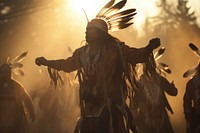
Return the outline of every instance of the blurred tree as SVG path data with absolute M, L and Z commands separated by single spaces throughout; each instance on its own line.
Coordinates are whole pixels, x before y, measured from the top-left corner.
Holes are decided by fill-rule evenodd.
M 198 24 L 197 23 L 197 18 L 195 15 L 195 11 L 191 11 L 191 7 L 189 7 L 187 6 L 188 2 L 188 0 L 178 0 L 177 3 L 178 3 L 176 9 L 174 10 L 172 5 L 167 2 L 169 1 L 165 0 L 161 0 L 157 2 L 157 6 L 160 10 L 159 14 L 157 16 L 153 17 L 147 17 L 146 19 L 145 28 L 146 34 L 151 34 L 161 36 L 165 38 L 166 39 L 170 37 L 171 33 L 173 33 L 173 37 L 175 33 L 178 34 L 184 30 L 188 30 L 198 32 L 196 33 L 200 33 L 200 28 Z
M 177 21 L 179 24 L 180 31 L 182 31 L 184 29 L 191 31 L 194 31 L 196 34 L 196 31 L 199 35 L 200 33 L 200 27 L 197 23 L 197 17 L 195 15 L 195 11 L 191 11 L 191 8 L 187 6 L 188 4 L 188 0 L 178 0 L 178 2 L 176 14 Z
M 188 1 L 186 0 L 178 0 L 177 12 L 177 16 L 179 21 L 185 21 L 185 22 L 189 24 L 187 25 L 194 25 L 196 23 L 196 19 L 197 19 L 194 15 L 195 12 L 194 11 L 190 13 L 189 12 L 190 8 L 188 7 L 187 6 Z
M 153 17 L 148 17 L 146 18 L 145 29 L 147 33 L 148 34 L 152 35 L 156 35 L 160 37 L 165 40 L 166 39 L 168 39 L 171 32 L 175 30 L 178 24 L 176 20 L 176 16 L 174 11 L 172 5 L 167 2 L 167 0 L 161 0 L 156 3 L 156 4 L 159 10 L 159 14 Z

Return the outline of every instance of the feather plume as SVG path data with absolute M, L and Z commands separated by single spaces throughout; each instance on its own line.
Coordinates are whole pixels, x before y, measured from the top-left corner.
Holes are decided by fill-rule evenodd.
M 159 69 L 160 73 L 162 73 L 166 78 L 166 73 L 163 69 Z
M 117 18 L 112 19 L 108 20 L 108 23 L 113 23 L 111 22 L 119 21 L 130 18 L 134 18 L 132 17 L 137 13 L 133 13 L 131 14 Z
M 14 58 L 11 62 L 11 64 L 13 64 L 17 62 L 21 62 L 25 57 L 27 55 L 28 51 L 24 52 L 20 55 Z
M 24 72 L 21 70 L 19 69 L 15 69 L 13 70 L 14 74 L 15 74 L 22 77 L 24 76 Z
M 158 66 L 162 68 L 169 67 L 167 64 L 160 62 L 156 63 L 158 64 Z
M 82 9 L 86 17 L 87 21 L 88 23 L 89 21 L 89 19 L 85 10 L 83 9 Z
M 196 47 L 193 43 L 189 43 L 189 46 L 198 57 L 200 57 L 200 51 L 197 46 Z
M 119 2 L 110 8 L 106 11 L 104 12 L 102 16 L 106 16 L 110 13 L 117 11 L 124 7 L 127 1 L 128 0 L 123 0 Z
M 115 0 L 112 0 L 106 4 L 99 12 L 96 16 L 97 17 L 102 17 L 102 15 L 104 12 L 106 10 L 112 6 L 115 2 Z
M 131 14 L 137 10 L 135 9 L 128 9 L 120 12 L 107 17 L 106 18 L 108 21 L 112 19 L 119 18 L 123 17 L 121 16 L 126 16 L 130 14 Z M 135 14 L 136 14 L 136 13 L 135 12 Z
M 114 21 L 110 22 L 111 25 L 124 24 L 128 22 L 132 19 L 133 19 L 131 16 L 130 18 L 120 19 L 118 21 Z
M 168 73 L 169 74 L 171 74 L 172 73 L 170 68 L 168 67 L 166 67 L 162 69 L 164 71 Z
M 16 63 L 12 64 L 11 63 L 11 67 L 12 69 L 17 68 L 22 68 L 23 66 L 23 64 L 19 62 Z
M 189 76 L 196 73 L 198 70 L 198 66 L 197 66 L 193 67 L 193 68 L 186 71 L 183 75 L 184 79 L 185 78 Z
M 155 61 L 156 60 L 160 59 L 165 51 L 165 49 L 166 48 L 162 47 L 154 54 Z
M 5 64 L 9 64 L 9 59 L 11 58 L 7 57 L 5 61 Z
M 123 29 L 128 27 L 134 23 L 126 23 L 124 24 L 120 24 L 112 26 L 111 25 L 111 29 Z
M 96 16 L 96 19 L 100 19 L 104 20 L 107 24 L 108 28 L 108 30 L 123 29 L 133 24 L 129 22 L 133 17 L 136 13 L 136 9 L 128 9 L 123 11 L 117 12 L 124 7 L 127 2 L 127 0 L 122 0 L 115 4 L 114 5 L 115 1 L 116 0 L 112 0 L 106 4 L 99 12 Z

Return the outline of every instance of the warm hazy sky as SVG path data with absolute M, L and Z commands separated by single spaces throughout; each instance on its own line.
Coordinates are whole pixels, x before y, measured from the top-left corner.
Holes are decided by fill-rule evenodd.
M 90 20 L 94 18 L 94 17 L 101 7 L 105 5 L 109 0 L 60 0 L 66 2 L 66 4 L 59 4 L 58 7 L 54 7 L 51 11 L 47 10 L 42 10 L 39 14 L 35 13 L 30 15 L 29 19 L 21 17 L 15 24 L 10 27 L 5 27 L 5 32 L 8 28 L 8 32 L 0 34 L 1 42 L 2 46 L 6 46 L 5 50 L 0 49 L 2 57 L 1 58 L 3 59 L 11 55 L 12 57 L 17 55 L 20 53 L 28 50 L 29 52 L 25 62 L 23 69 L 26 75 L 23 79 L 18 78 L 28 91 L 31 92 L 36 90 L 35 84 L 40 82 L 42 76 L 38 76 L 39 72 L 42 71 L 46 72 L 46 67 L 39 67 L 34 64 L 35 57 L 43 56 L 49 59 L 54 59 L 65 58 L 70 55 L 67 49 L 68 45 L 74 50 L 75 48 L 80 47 L 80 42 L 84 39 L 85 35 L 85 29 L 87 22 L 83 12 L 82 8 L 84 8 Z M 170 79 L 175 79 L 175 84 L 178 83 L 179 91 L 181 92 L 175 102 L 170 102 L 174 108 L 175 115 L 173 117 L 172 121 L 177 131 L 182 130 L 176 133 L 184 133 L 185 127 L 183 114 L 182 109 L 182 98 L 184 90 L 183 87 L 187 79 L 182 79 L 182 73 L 194 65 L 196 59 L 189 48 L 185 44 L 181 46 L 177 45 L 178 49 L 184 47 L 185 50 L 180 51 L 173 48 L 168 47 L 166 54 L 170 58 L 166 61 L 172 62 L 173 59 L 177 59 L 177 64 L 185 63 L 180 70 L 173 63 L 169 64 L 173 67 L 172 71 L 176 73 L 171 76 L 177 76 Z M 155 2 L 160 0 L 128 0 L 125 8 L 137 8 L 137 15 L 135 15 L 133 28 L 137 28 L 142 27 L 142 24 L 146 17 L 147 16 L 155 16 L 158 12 Z M 188 6 L 192 8 L 193 12 L 195 10 L 197 14 L 199 25 L 200 23 L 200 0 L 189 0 Z M 121 30 L 119 36 L 115 36 L 128 43 L 136 45 L 135 40 L 132 39 L 132 35 L 124 34 L 126 33 Z M 181 53 L 187 53 L 188 50 L 188 57 L 184 56 L 184 61 L 180 57 Z M 136 46 L 140 47 L 144 46 L 147 41 L 148 43 L 148 39 L 144 39 L 144 42 Z M 168 0 L 176 6 L 175 0 Z M 174 55 L 170 55 L 170 52 L 177 53 L 177 57 Z M 191 57 L 191 63 L 186 63 L 190 61 L 190 55 Z M 45 80 L 49 80 L 49 78 L 45 78 Z M 174 101 L 174 98 L 170 99 Z
M 157 14 L 158 12 L 157 8 L 155 3 L 160 0 L 128 0 L 126 5 L 125 8 L 136 8 L 137 10 L 137 14 L 135 17 L 134 21 L 135 25 L 133 25 L 137 28 L 141 27 L 142 26 L 142 22 L 145 20 L 146 16 L 153 16 Z M 104 6 L 109 0 L 93 1 L 95 0 L 68 0 L 68 1 L 73 9 L 72 8 L 73 13 L 75 9 L 79 14 L 79 15 L 83 15 L 82 7 L 83 8 L 84 8 L 89 18 L 89 19 L 93 18 L 100 9 L 100 7 Z M 200 1 L 198 0 L 189 0 L 187 5 L 193 9 L 191 11 L 195 10 L 198 16 L 199 16 L 198 23 L 200 23 Z M 168 2 L 171 2 L 174 6 L 174 8 L 177 4 L 178 3 L 174 0 L 168 0 Z M 121 0 L 116 0 L 117 2 Z M 77 4 L 78 3 L 80 4 Z M 78 5 L 80 6 L 77 6 Z

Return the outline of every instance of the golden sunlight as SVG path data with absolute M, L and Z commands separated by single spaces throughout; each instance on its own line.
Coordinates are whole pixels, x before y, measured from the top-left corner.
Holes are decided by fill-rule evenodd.
M 132 2 L 128 1 L 127 4 L 128 8 L 135 8 L 137 9 L 137 13 L 134 20 L 134 27 L 139 30 L 140 29 L 141 29 L 145 21 L 146 17 L 151 17 L 156 15 L 157 13 L 158 15 L 158 8 L 156 6 L 156 0 L 139 0 L 141 1 L 137 0 L 133 0 L 135 1 L 130 1 Z
M 83 9 L 84 10 L 85 10 L 86 13 L 89 20 L 93 19 L 98 12 L 101 8 L 102 7 L 104 6 L 102 5 L 106 3 L 106 0 L 97 1 L 93 0 L 70 0 L 69 3 L 71 8 L 73 8 L 73 12 L 74 11 L 79 15 L 84 15 Z
M 157 0 L 147 0 L 149 1 L 143 0 L 138 1 L 134 0 L 129 0 L 125 6 L 124 9 L 131 8 L 136 8 L 137 10 L 137 15 L 135 16 L 134 23 L 135 23 L 134 26 L 136 29 L 141 29 L 141 28 L 143 25 L 146 17 L 149 16 L 153 16 L 157 14 L 158 12 L 155 2 Z M 75 10 L 76 15 L 80 16 L 84 16 L 86 18 L 84 15 L 83 9 L 84 9 L 86 13 L 89 20 L 93 19 L 98 12 L 109 0 L 69 0 L 69 4 L 72 12 L 74 12 Z M 117 0 L 116 3 L 120 1 L 121 0 Z

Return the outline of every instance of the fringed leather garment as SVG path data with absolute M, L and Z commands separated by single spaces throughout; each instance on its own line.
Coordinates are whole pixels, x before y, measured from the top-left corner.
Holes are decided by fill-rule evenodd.
M 9 81 L 11 82 L 2 83 L 1 81 L 0 86 L 0 132 L 3 133 L 28 133 L 29 131 L 29 129 L 25 111 L 25 109 L 24 105 L 26 105 L 27 108 L 30 113 L 30 115 L 34 115 L 34 110 L 32 102 L 29 95 L 27 93 L 24 89 L 20 84 L 13 80 Z
M 48 61 L 48 66 L 57 70 L 62 70 L 66 72 L 70 72 L 78 69 L 78 75 L 80 86 L 80 97 L 81 117 L 80 117 L 76 127 L 75 132 L 88 133 L 97 133 L 101 132 L 106 133 L 128 133 L 130 129 L 134 130 L 134 124 L 132 116 L 126 104 L 126 100 L 127 96 L 130 96 L 130 92 L 127 88 L 126 81 L 124 80 L 129 80 L 131 83 L 134 78 L 130 68 L 132 66 L 134 67 L 136 63 L 143 62 L 147 59 L 151 51 L 148 47 L 138 49 L 129 47 L 121 42 L 117 42 L 113 44 L 104 44 L 93 54 L 90 50 L 90 44 L 82 47 L 76 50 L 73 55 L 65 60 L 58 60 Z M 133 90 L 135 88 L 128 88 Z
M 167 108 L 172 114 L 173 112 L 169 104 L 165 94 L 166 93 L 173 96 L 177 95 L 177 88 L 169 83 L 166 79 L 158 74 L 152 74 L 152 76 L 148 77 L 145 74 L 141 76 L 140 80 L 141 86 L 141 90 L 137 91 L 134 99 L 135 105 L 134 109 L 137 110 L 136 117 L 136 124 L 138 128 L 138 132 L 141 133 L 174 133 L 173 129 L 170 122 L 169 117 L 167 113 Z

